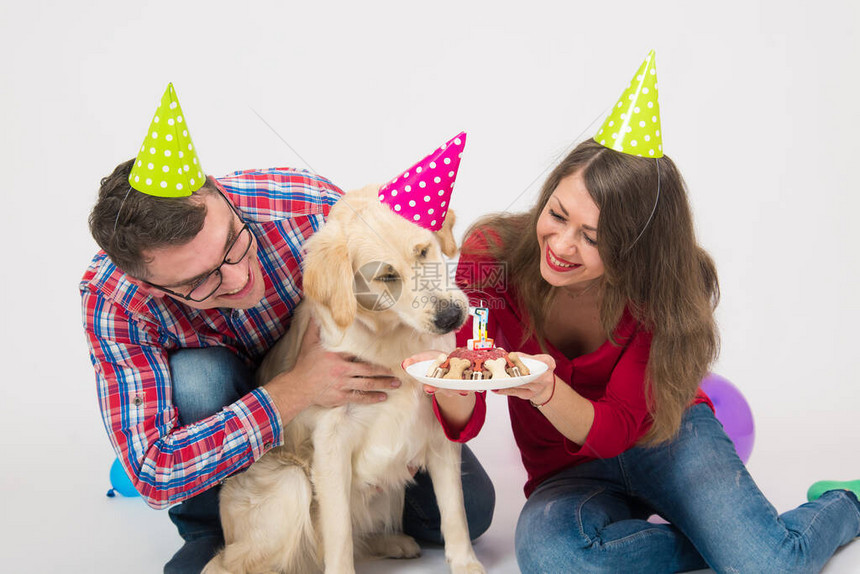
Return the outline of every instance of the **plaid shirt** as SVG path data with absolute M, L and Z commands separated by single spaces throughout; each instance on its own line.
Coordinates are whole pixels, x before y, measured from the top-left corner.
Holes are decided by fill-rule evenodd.
M 153 298 L 135 287 L 101 250 L 95 256 L 80 282 L 84 327 L 96 376 L 99 402 L 105 428 L 124 468 L 133 479 L 145 502 L 160 509 L 194 496 L 247 466 L 282 441 L 280 417 L 268 393 L 260 387 L 207 419 L 179 427 L 177 408 L 172 403 L 172 383 L 168 360 L 170 350 L 219 346 L 231 349 L 251 365 L 256 365 L 288 328 L 292 313 L 301 298 L 301 266 L 303 244 L 320 226 L 343 192 L 326 179 L 301 171 L 284 168 L 236 172 L 218 180 L 223 190 L 243 216 L 258 241 L 258 255 L 266 288 L 263 300 L 252 309 L 194 309 L 171 297 Z

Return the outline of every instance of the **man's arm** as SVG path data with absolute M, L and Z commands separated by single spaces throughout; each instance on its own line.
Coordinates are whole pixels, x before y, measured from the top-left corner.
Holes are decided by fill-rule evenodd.
M 233 473 L 246 467 L 272 447 L 280 443 L 282 423 L 274 403 L 265 390 L 257 389 L 215 415 L 186 426 L 179 426 L 179 415 L 172 401 L 172 383 L 167 354 L 154 327 L 133 322 L 122 309 L 94 293 L 85 291 L 83 295 L 84 324 L 97 381 L 100 406 L 106 430 L 122 464 L 145 501 L 152 507 L 163 508 L 206 490 Z
M 83 295 L 84 318 L 91 359 L 95 369 L 104 424 L 121 462 L 145 501 L 154 508 L 162 508 L 196 495 L 251 464 L 273 447 L 282 444 L 281 428 L 310 405 L 329 407 L 345 404 L 378 402 L 388 397 L 384 392 L 401 384 L 387 369 L 354 361 L 351 357 L 325 351 L 319 344 L 319 329 L 314 325 L 305 335 L 298 361 L 291 371 L 281 374 L 211 417 L 183 426 L 179 426 L 179 414 L 172 401 L 173 384 L 166 351 L 159 343 L 160 337 L 155 326 L 130 320 L 125 310 L 86 290 Z

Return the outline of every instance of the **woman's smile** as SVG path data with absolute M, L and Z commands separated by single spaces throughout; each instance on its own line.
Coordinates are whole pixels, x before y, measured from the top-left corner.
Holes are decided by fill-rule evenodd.
M 579 264 L 569 262 L 557 256 L 548 244 L 546 246 L 546 261 L 548 266 L 554 271 L 562 273 L 571 271 L 582 266 Z

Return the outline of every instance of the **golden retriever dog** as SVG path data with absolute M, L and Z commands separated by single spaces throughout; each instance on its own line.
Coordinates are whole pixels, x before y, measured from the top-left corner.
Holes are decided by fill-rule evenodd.
M 417 542 L 402 532 L 403 495 L 415 469 L 428 469 L 440 511 L 446 558 L 454 574 L 477 574 L 486 572 L 472 550 L 466 519 L 460 473 L 460 445 L 447 440 L 420 383 L 405 374 L 400 363 L 409 356 L 430 349 L 452 350 L 454 346 L 453 332 L 465 322 L 468 303 L 464 293 L 443 281 L 419 281 L 423 268 L 429 277 L 445 278 L 443 253 L 450 257 L 458 251 L 452 234 L 453 212 L 449 212 L 443 228 L 435 233 L 406 221 L 377 200 L 378 185 L 348 193 L 332 209 L 326 225 L 308 241 L 304 267 L 305 299 L 297 310 L 287 335 L 270 351 L 257 377 L 263 382 L 293 366 L 310 319 L 319 323 L 321 345 L 332 351 L 354 355 L 357 359 L 389 368 L 403 383 L 378 404 L 349 404 L 334 408 L 310 407 L 284 427 L 284 444 L 263 456 L 246 471 L 227 479 L 219 503 L 226 546 L 206 567 L 204 574 L 272 572 L 306 574 L 317 572 L 354 574 L 354 559 L 377 557 L 410 558 L 421 554 Z M 365 285 L 359 285 L 358 275 L 369 275 Z M 383 298 L 400 290 L 400 297 Z

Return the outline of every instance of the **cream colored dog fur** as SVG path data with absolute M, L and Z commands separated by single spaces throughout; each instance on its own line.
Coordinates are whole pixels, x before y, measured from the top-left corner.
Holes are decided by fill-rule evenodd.
M 431 476 L 441 515 L 446 558 L 454 574 L 477 574 L 486 572 L 473 553 L 466 522 L 460 472 L 460 446 L 447 440 L 419 383 L 402 371 L 402 359 L 429 349 L 451 350 L 454 345 L 452 333 L 465 319 L 468 304 L 465 295 L 453 286 L 420 280 L 422 270 L 445 279 L 444 253 L 453 257 L 457 249 L 452 233 L 453 212 L 449 212 L 443 229 L 434 233 L 406 221 L 378 201 L 376 185 L 348 194 L 333 207 L 325 227 L 308 241 L 304 269 L 305 300 L 297 310 L 288 334 L 271 350 L 259 372 L 261 383 L 292 367 L 311 317 L 319 323 L 321 343 L 329 350 L 354 355 L 361 360 L 387 367 L 403 382 L 380 404 L 307 409 L 284 427 L 284 444 L 261 457 L 248 470 L 225 481 L 220 503 L 226 546 L 205 568 L 204 574 L 276 572 L 306 574 L 315 572 L 354 573 L 354 558 L 381 557 L 409 558 L 421 554 L 417 542 L 401 532 L 404 492 L 415 468 L 426 468 Z M 354 273 L 368 262 L 384 262 L 368 285 L 379 294 L 399 280 L 401 296 L 389 309 L 372 311 L 359 304 L 353 291 Z

